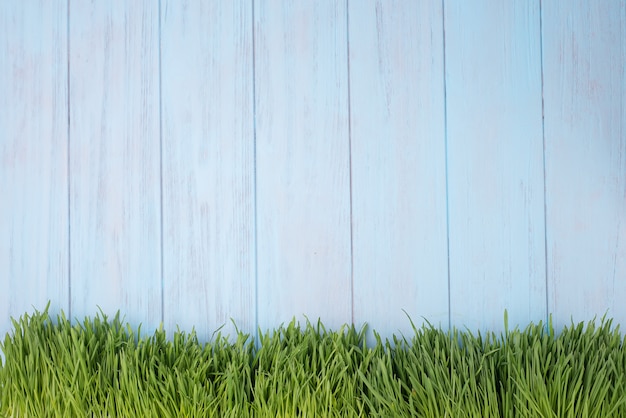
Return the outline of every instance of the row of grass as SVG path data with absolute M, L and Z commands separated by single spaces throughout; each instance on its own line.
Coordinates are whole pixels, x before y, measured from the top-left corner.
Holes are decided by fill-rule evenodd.
M 365 330 L 346 325 L 338 331 L 327 331 L 320 322 L 301 326 L 294 321 L 266 334 L 261 334 L 257 343 L 248 335 L 239 332 L 233 339 L 217 334 L 210 343 L 201 344 L 194 333 L 177 332 L 170 340 L 162 329 L 144 337 L 117 316 L 110 319 L 102 313 L 74 325 L 62 314 L 53 320 L 46 309 L 13 321 L 14 329 L 0 345 L 6 359 L 0 365 L 0 416 L 13 417 L 419 417 L 626 417 L 626 350 L 618 327 L 612 327 L 610 320 L 570 325 L 556 336 L 551 324 L 539 324 L 498 334 L 452 330 L 445 332 L 428 325 L 414 329 L 413 337 L 397 337 L 384 341 L 375 333 L 376 345 L 366 345 Z

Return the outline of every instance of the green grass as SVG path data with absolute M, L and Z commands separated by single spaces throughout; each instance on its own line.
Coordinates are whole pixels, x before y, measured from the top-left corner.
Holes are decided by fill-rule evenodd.
M 551 325 L 542 323 L 498 334 L 453 330 L 445 332 L 428 325 L 415 329 L 412 336 L 383 341 L 375 332 L 376 344 L 367 346 L 364 330 L 349 326 L 329 332 L 320 322 L 301 325 L 294 321 L 259 337 L 258 347 L 250 336 L 240 332 L 231 338 L 217 334 L 210 343 L 201 344 L 194 333 L 178 332 L 169 340 L 162 328 L 147 336 L 125 324 L 118 314 L 113 319 L 101 314 L 73 324 L 62 314 L 53 320 L 46 309 L 13 321 L 13 329 L 0 346 L 6 358 L 0 366 L 0 417 L 406 417 L 626 417 L 626 352 L 620 330 L 604 317 L 600 323 L 573 324 L 556 335 Z

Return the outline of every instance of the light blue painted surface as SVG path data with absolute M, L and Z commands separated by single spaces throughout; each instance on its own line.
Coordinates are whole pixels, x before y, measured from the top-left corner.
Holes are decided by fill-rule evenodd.
M 450 246 L 450 299 L 452 324 L 473 328 L 502 329 L 505 308 L 512 323 L 526 323 L 546 319 L 542 125 L 540 13 L 538 2 L 518 1 L 499 2 L 458 0 L 445 2 L 446 40 L 446 86 L 448 162 L 448 199 Z
M 543 14 L 545 85 L 546 184 L 547 192 L 549 308 L 559 326 L 606 314 L 626 326 L 626 178 L 626 2 L 611 1 L 603 2 L 547 2 Z
M 359 325 L 364 322 L 388 335 L 392 332 L 410 332 L 411 326 L 405 312 L 419 324 L 424 316 L 435 325 L 448 326 L 448 286 L 446 218 L 443 50 L 443 24 L 441 3 L 435 2 L 368 2 L 350 2 L 349 14 L 352 183 L 352 216 L 354 260 L 354 321 Z
M 161 322 L 160 219 L 159 86 L 158 54 L 159 50 L 158 8 L 156 3 L 127 2 L 116 4 L 105 2 L 70 2 L 69 87 L 70 94 L 69 165 L 71 315 L 78 318 L 95 313 L 97 305 L 109 316 L 120 309 L 129 321 L 153 328 Z
M 166 329 L 173 330 L 178 325 L 185 329 L 195 327 L 199 337 L 206 339 L 221 325 L 231 326 L 230 317 L 245 332 L 254 332 L 256 328 L 255 303 L 254 224 L 254 158 L 252 68 L 252 5 L 248 2 L 192 2 L 168 1 L 162 3 L 161 17 L 162 21 L 163 191 L 163 241 L 164 313 Z
M 49 299 L 54 301 L 53 311 L 68 310 L 68 298 L 67 135 L 67 11 L 65 1 L 41 1 L 37 2 L 3 2 L 0 8 L 0 316 L 0 331 L 2 335 L 11 328 L 9 315 L 18 316 L 35 308 L 42 309 Z
M 260 329 L 265 330 L 305 313 L 313 321 L 322 316 L 329 327 L 337 327 L 351 320 L 350 196 L 346 9 L 344 2 L 323 1 L 315 2 L 277 2 L 255 1 L 256 162 L 257 206 L 258 319 Z
M 626 266 L 626 1 L 583 2 L 345 1 L 290 2 L 272 1 L 115 3 L 59 2 L 14 2 L 0 4 L 0 322 L 0 333 L 10 329 L 9 316 L 43 308 L 47 300 L 74 316 L 95 315 L 98 305 L 111 314 L 120 309 L 132 323 L 150 329 L 164 320 L 167 330 L 196 328 L 204 340 L 232 317 L 243 331 L 272 328 L 294 317 L 320 318 L 333 329 L 344 322 L 369 323 L 384 335 L 409 329 L 402 308 L 420 324 L 422 316 L 436 324 L 500 330 L 505 307 L 513 324 L 541 320 L 552 311 L 558 325 L 607 313 L 626 324 Z

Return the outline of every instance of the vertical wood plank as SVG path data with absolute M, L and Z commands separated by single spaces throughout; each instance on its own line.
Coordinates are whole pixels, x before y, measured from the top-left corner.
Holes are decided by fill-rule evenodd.
M 70 227 L 72 294 L 72 313 L 79 317 L 96 314 L 98 305 L 108 315 L 120 310 L 135 327 L 141 321 L 149 330 L 161 322 L 160 221 L 160 171 L 158 61 L 158 2 L 70 2 Z
M 175 330 L 177 325 L 188 331 L 194 326 L 199 337 L 206 340 L 219 327 L 226 324 L 225 330 L 232 330 L 230 319 L 234 320 L 240 330 L 252 333 L 256 331 L 255 302 L 254 226 L 254 138 L 253 134 L 252 3 L 244 0 L 228 2 L 193 2 L 165 1 L 162 6 L 163 197 L 165 322 L 168 330 Z
M 67 130 L 67 11 L 66 1 L 39 1 L 35 2 L 1 2 L 0 7 L 0 93 L 0 198 L 0 314 L 0 336 L 12 328 L 10 316 L 18 317 L 24 313 L 43 309 L 49 299 L 53 315 L 60 309 L 68 311 L 68 293 Z
M 354 307 L 356 324 L 366 322 L 386 338 L 400 331 L 410 336 L 411 326 L 403 310 L 418 324 L 425 318 L 437 326 L 448 327 L 448 295 L 445 146 L 442 3 L 429 2 L 372 1 L 353 1 L 349 4 L 350 73 L 354 274 Z
M 448 188 L 450 250 L 450 294 L 452 323 L 458 326 L 497 330 L 503 328 L 503 312 L 507 308 L 511 324 L 523 324 L 546 319 L 545 239 L 543 185 L 543 152 L 541 98 L 540 2 L 515 1 L 503 2 L 454 0 L 445 2 L 446 83 L 447 95 Z
M 258 303 L 259 325 L 263 330 L 304 314 L 314 321 L 319 317 L 331 328 L 351 321 L 350 187 L 349 182 L 349 154 L 347 84 L 347 36 L 345 3 L 323 0 L 314 2 L 255 2 L 256 125 L 258 254 Z
M 549 299 L 549 309 L 554 315 L 555 325 L 568 325 L 571 319 L 584 321 L 605 314 L 626 325 L 626 305 L 622 302 L 626 296 L 626 170 L 626 2 L 616 0 L 600 2 L 543 2 L 545 121 Z

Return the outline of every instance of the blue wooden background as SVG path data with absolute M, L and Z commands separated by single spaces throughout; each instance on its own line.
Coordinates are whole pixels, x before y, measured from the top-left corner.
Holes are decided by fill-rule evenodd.
M 386 336 L 411 329 L 403 309 L 419 324 L 425 318 L 435 325 L 500 330 L 506 308 L 514 325 L 543 320 L 551 313 L 557 326 L 605 314 L 626 325 L 626 1 L 454 0 L 415 1 L 335 0 L 155 1 L 5 0 L 0 3 L 0 333 L 11 329 L 9 317 L 50 306 L 75 318 L 120 310 L 131 323 L 149 330 L 163 322 L 167 330 L 195 328 L 204 339 L 223 323 L 231 331 L 230 317 L 244 332 L 271 328 L 302 314 L 335 328 L 344 323 L 368 324 Z

